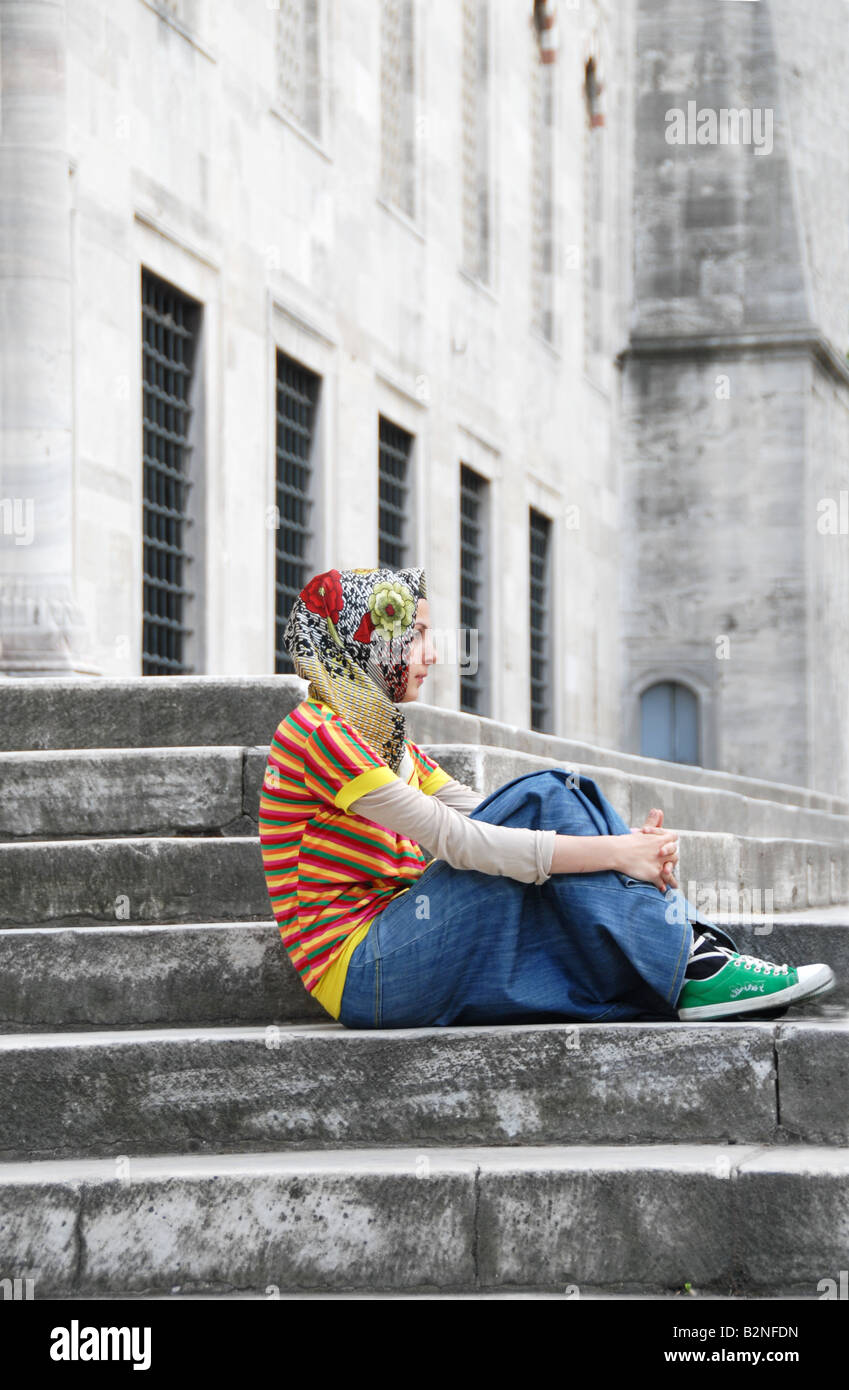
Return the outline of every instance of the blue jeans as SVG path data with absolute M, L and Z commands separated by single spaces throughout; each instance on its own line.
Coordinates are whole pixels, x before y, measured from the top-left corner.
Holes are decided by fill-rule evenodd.
M 663 890 L 615 871 L 554 874 L 542 885 L 455 867 L 435 859 L 411 888 L 390 901 L 353 952 L 347 970 L 339 1020 L 345 1027 L 378 1029 L 514 1022 L 598 1021 L 678 1021 L 676 1006 L 693 940 L 692 923 L 709 926 L 722 943 L 737 949 L 731 938 L 690 904 L 679 888 Z M 628 834 L 629 830 L 592 779 L 558 768 L 519 776 L 481 801 L 470 818 L 508 826 L 522 826 L 573 835 Z

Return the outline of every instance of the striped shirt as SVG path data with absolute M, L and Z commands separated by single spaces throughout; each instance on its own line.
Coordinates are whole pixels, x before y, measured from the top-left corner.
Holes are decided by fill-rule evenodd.
M 334 1017 L 338 1017 L 347 961 L 371 922 L 395 896 L 410 889 L 428 865 L 419 844 L 347 810 L 351 802 L 398 777 L 358 732 L 324 703 L 307 698 L 279 723 L 271 743 L 259 804 L 259 833 L 263 866 L 272 907 L 284 945 L 304 985 Z M 405 741 L 412 765 L 409 784 L 429 795 L 452 779 L 412 741 Z

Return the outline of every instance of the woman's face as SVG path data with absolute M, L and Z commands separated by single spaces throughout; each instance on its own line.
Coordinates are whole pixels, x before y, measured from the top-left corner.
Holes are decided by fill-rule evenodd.
M 409 653 L 408 677 L 406 690 L 401 702 L 415 701 L 427 675 L 428 667 L 436 661 L 436 655 L 432 646 L 428 599 L 420 598 L 417 605 L 415 624 L 415 635 Z

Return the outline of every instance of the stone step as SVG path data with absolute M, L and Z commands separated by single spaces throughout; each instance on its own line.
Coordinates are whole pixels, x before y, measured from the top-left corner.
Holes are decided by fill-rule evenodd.
M 243 836 L 154 836 L 0 843 L 0 928 L 46 925 L 69 926 L 268 919 L 270 908 L 258 838 Z M 769 913 L 849 903 L 849 844 L 773 838 L 758 838 L 681 830 L 677 883 L 694 908 L 704 912 Z
M 0 753 L 0 841 L 202 833 L 257 835 L 261 786 L 269 749 L 228 746 L 162 747 L 143 749 L 104 749 Z M 640 776 L 590 764 L 571 764 L 568 768 L 593 779 L 628 825 L 642 823 L 651 806 L 662 806 L 666 825 L 674 828 L 764 837 L 849 842 L 849 818 L 810 808 L 703 787 Z M 450 775 L 480 791 L 481 799 L 515 777 L 564 764 L 530 754 L 463 744 L 425 745 Z
M 263 756 L 256 792 L 244 790 L 247 749 L 219 746 L 202 748 L 104 749 L 0 754 L 0 842 L 12 841 L 181 834 L 257 835 L 259 794 L 268 751 Z
M 266 920 L 271 914 L 258 839 L 243 837 L 130 837 L 121 839 L 55 840 L 0 845 L 0 927 L 51 924 L 60 926 L 224 920 Z
M 33 1277 L 36 1298 L 135 1293 L 365 1291 L 549 1291 L 580 1297 L 582 1289 L 658 1292 L 685 1287 L 768 1296 L 780 1289 L 801 1297 L 822 1296 L 823 1280 L 837 1281 L 846 1264 L 845 1215 L 849 1198 L 849 1150 L 832 1146 L 680 1145 L 468 1147 L 176 1155 L 0 1164 L 0 1215 L 6 1276 Z
M 180 1302 L 255 1300 L 306 1301 L 521 1301 L 562 1300 L 579 1297 L 583 1305 L 591 1301 L 651 1302 L 676 1301 L 680 1305 L 684 1298 L 736 1303 L 751 1300 L 752 1294 L 687 1287 L 653 1287 L 620 1292 L 618 1288 L 602 1289 L 589 1285 L 573 1285 L 558 1289 L 522 1289 L 433 1292 L 427 1290 L 399 1291 L 393 1290 L 352 1290 L 336 1292 L 322 1290 L 305 1292 L 275 1289 L 271 1292 L 230 1290 L 200 1292 L 128 1293 L 119 1295 L 124 1302 L 133 1300 Z M 811 1287 L 798 1288 L 788 1291 L 770 1291 L 758 1295 L 759 1301 L 792 1298 L 796 1301 L 822 1299 L 826 1294 Z M 109 1300 L 111 1294 L 87 1294 L 87 1301 Z M 635 1314 L 635 1325 L 645 1326 L 644 1309 Z M 821 1356 L 827 1357 L 823 1341 L 817 1338 Z
M 263 1024 L 271 1020 L 327 1022 L 329 1013 L 306 991 L 281 942 L 275 921 L 132 925 L 124 923 L 80 928 L 41 927 L 0 930 L 0 1032 L 173 1026 Z
M 222 745 L 267 747 L 280 720 L 307 695 L 307 683 L 295 676 L 180 676 L 176 677 L 8 679 L 0 681 L 0 749 L 9 751 L 89 749 L 95 734 L 97 746 L 107 748 L 142 748 Z M 556 762 L 617 769 L 637 775 L 714 789 L 849 816 L 849 800 L 807 788 L 635 755 L 577 740 L 558 738 L 496 721 L 416 702 L 404 707 L 409 736 L 420 744 L 486 745 L 548 758 Z
M 395 1290 L 327 1292 L 323 1291 L 295 1292 L 276 1289 L 271 1293 L 264 1291 L 221 1291 L 184 1294 L 180 1291 L 154 1294 L 138 1293 L 120 1294 L 121 1300 L 167 1301 L 172 1302 L 257 1300 L 320 1301 L 488 1301 L 561 1300 L 579 1296 L 583 1305 L 589 1300 L 599 1301 L 676 1300 L 680 1303 L 685 1293 L 689 1299 L 703 1297 L 715 1301 L 737 1302 L 750 1300 L 749 1294 L 697 1290 L 692 1285 L 688 1288 L 668 1288 L 624 1293 L 583 1285 L 578 1293 L 577 1286 L 568 1286 L 563 1290 L 500 1290 L 433 1292 L 427 1291 L 399 1292 Z M 765 1300 L 793 1296 L 796 1301 L 807 1298 L 819 1300 L 825 1295 L 810 1289 L 764 1295 Z M 109 1300 L 112 1294 L 87 1294 L 87 1301 Z
M 5 1100 L 0 1159 L 11 1160 L 161 1153 L 217 1153 L 284 1148 L 303 1149 L 467 1144 L 480 1145 L 673 1142 L 845 1144 L 849 1138 L 849 1013 L 840 1018 L 724 1023 L 506 1025 L 398 1030 L 347 1030 L 337 1023 L 71 1033 L 3 1035 L 0 1039 L 0 1086 Z
M 140 1028 L 209 1025 L 267 1024 L 269 1020 L 288 1022 L 328 1022 L 329 1016 L 319 1003 L 305 990 L 282 945 L 276 923 L 265 921 L 131 926 L 124 922 L 80 928 L 17 927 L 0 930 L 0 1032 L 55 1031 L 67 1029 Z M 727 930 L 741 951 L 781 964 L 827 963 L 835 971 L 836 985 L 829 995 L 793 1006 L 790 1017 L 811 1016 L 827 1017 L 849 1010 L 849 908 L 819 908 L 800 913 L 741 919 L 717 912 L 713 919 Z
M 659 776 L 644 776 L 586 762 L 560 762 L 510 750 L 454 744 L 426 744 L 425 749 L 453 777 L 488 794 L 518 776 L 559 766 L 592 779 L 627 825 L 641 825 L 652 806 L 664 810 L 664 824 L 672 828 L 735 834 L 752 837 L 779 837 L 836 841 L 842 844 L 849 844 L 849 817 L 820 810 L 714 788 L 665 780 Z M 252 791 L 256 770 L 248 759 L 247 778 Z M 256 785 L 257 799 L 265 767 L 265 758 Z

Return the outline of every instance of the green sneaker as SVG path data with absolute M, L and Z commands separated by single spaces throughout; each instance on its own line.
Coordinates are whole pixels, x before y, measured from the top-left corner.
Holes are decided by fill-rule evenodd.
M 677 1002 L 678 1017 L 683 1020 L 713 1019 L 748 1014 L 765 1013 L 811 996 L 827 993 L 834 987 L 835 977 L 829 965 L 817 964 L 795 967 L 774 964 L 749 955 L 729 953 L 729 960 L 715 974 L 705 979 L 686 979 Z

